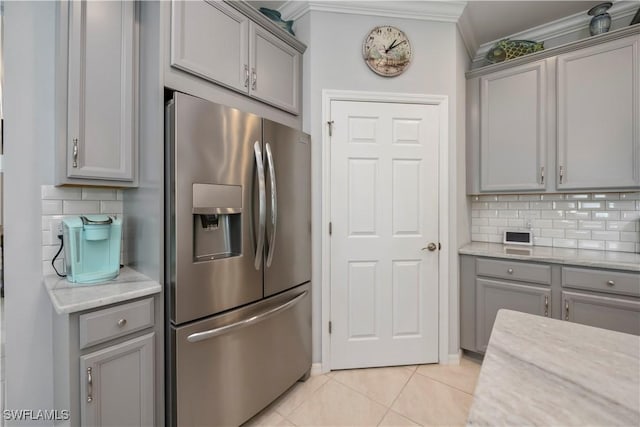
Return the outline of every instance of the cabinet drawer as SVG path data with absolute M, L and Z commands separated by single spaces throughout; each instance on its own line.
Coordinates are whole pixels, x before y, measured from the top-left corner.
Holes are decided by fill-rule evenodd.
M 617 272 L 619 271 L 587 269 L 568 267 L 562 267 L 562 286 L 567 287 L 605 292 L 627 295 L 640 296 L 640 274 Z
M 544 284 L 551 284 L 551 267 L 547 265 L 534 264 L 514 261 L 503 261 L 488 259 L 478 258 L 476 264 L 476 273 L 481 276 L 486 276 Z
M 80 315 L 79 320 L 80 348 L 83 349 L 99 343 L 143 329 L 152 326 L 154 322 L 153 297 L 143 300 L 125 304 L 110 308 Z

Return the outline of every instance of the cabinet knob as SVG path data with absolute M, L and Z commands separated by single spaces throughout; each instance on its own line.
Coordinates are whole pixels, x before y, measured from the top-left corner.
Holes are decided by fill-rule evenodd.
M 117 320 L 117 325 L 120 327 L 124 327 L 128 321 L 124 318 Z
M 608 286 L 614 286 L 615 284 L 616 283 L 612 280 L 610 280 L 606 282 Z
M 514 270 L 511 268 L 510 268 L 507 270 L 508 274 L 513 274 Z

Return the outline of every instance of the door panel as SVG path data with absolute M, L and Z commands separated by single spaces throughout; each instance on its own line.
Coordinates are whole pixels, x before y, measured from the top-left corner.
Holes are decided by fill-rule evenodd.
M 421 251 L 430 242 L 438 242 L 438 175 L 439 107 L 428 105 L 389 104 L 370 102 L 332 101 L 331 116 L 334 126 L 331 142 L 331 215 L 333 233 L 331 239 L 331 364 L 333 369 L 438 362 L 438 252 Z
M 566 320 L 591 326 L 603 328 L 636 335 L 640 335 L 640 301 L 628 299 L 574 292 L 562 291 L 563 305 L 563 319 Z
M 183 427 L 208 426 L 238 426 L 261 410 L 308 372 L 311 366 L 311 285 L 305 285 L 290 291 L 231 312 L 182 327 L 171 329 L 171 338 L 174 343 L 175 353 L 171 358 L 175 375 L 168 380 L 177 382 L 168 388 L 177 392 L 167 403 L 171 408 L 172 425 Z M 255 317 L 258 319 L 243 327 L 238 327 L 227 332 L 193 341 L 194 334 L 220 329 Z M 288 304 L 292 303 L 273 315 L 259 318 L 260 314 Z
M 168 114 L 170 145 L 167 158 L 169 162 L 167 175 L 169 180 L 167 199 L 171 232 L 174 240 L 170 242 L 168 261 L 168 273 L 171 286 L 171 319 L 175 324 L 196 319 L 260 299 L 263 295 L 262 278 L 262 267 L 255 269 L 256 229 L 252 224 L 254 213 L 253 199 L 256 170 L 254 143 L 261 140 L 261 121 L 259 117 L 176 92 Z M 230 231 L 221 241 L 236 240 L 237 245 L 230 247 L 230 257 L 215 259 L 196 259 L 196 254 L 212 242 L 206 241 L 222 231 L 226 225 Z M 213 214 L 230 211 L 237 222 L 226 224 L 220 216 L 219 224 L 206 229 L 199 214 Z M 221 200 L 226 200 L 227 206 L 214 205 Z M 199 188 L 214 189 L 210 192 L 197 192 Z M 213 202 L 208 203 L 210 196 L 223 196 L 214 198 Z M 193 187 L 203 183 L 205 187 Z
M 310 143 L 309 136 L 299 131 L 265 119 L 263 125 L 267 198 L 267 214 L 264 295 L 269 296 L 311 280 L 311 174 Z M 267 144 L 271 152 L 275 175 L 276 191 L 275 228 L 273 227 L 274 215 L 272 178 L 267 151 Z M 273 254 L 269 264 L 269 254 L 272 250 Z

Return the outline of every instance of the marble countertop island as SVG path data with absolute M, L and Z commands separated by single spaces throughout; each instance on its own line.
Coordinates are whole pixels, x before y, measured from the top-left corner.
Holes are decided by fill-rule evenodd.
M 604 426 L 640 426 L 640 337 L 636 336 L 508 310 L 500 310 L 497 316 L 474 395 L 467 425 L 494 426 L 498 425 L 523 426 L 581 425 Z
M 115 279 L 103 283 L 89 284 L 82 284 L 72 283 L 55 275 L 44 276 L 43 283 L 47 290 L 55 310 L 59 314 L 68 314 L 80 311 L 99 307 L 158 293 L 162 290 L 161 285 L 156 281 L 128 267 L 123 267 Z
M 472 242 L 459 249 L 460 254 L 530 261 L 534 261 L 602 268 L 607 268 L 631 271 L 640 271 L 640 254 L 634 253 L 561 248 L 534 246 L 517 246 L 494 243 Z

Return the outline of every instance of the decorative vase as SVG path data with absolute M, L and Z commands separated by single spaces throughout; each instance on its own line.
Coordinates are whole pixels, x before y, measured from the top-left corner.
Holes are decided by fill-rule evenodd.
M 592 7 L 587 13 L 593 17 L 590 22 L 589 29 L 592 36 L 608 32 L 610 28 L 611 24 L 611 17 L 606 11 L 612 6 L 612 2 L 605 2 Z

